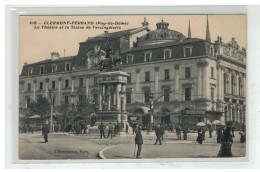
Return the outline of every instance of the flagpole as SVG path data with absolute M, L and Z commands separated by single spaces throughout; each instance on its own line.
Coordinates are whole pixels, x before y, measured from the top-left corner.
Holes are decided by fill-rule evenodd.
M 51 93 L 51 113 L 50 126 L 50 132 L 53 132 L 53 93 Z

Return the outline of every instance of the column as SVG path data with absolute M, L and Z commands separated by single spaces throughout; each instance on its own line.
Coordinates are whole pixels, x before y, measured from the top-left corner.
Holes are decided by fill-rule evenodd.
M 158 91 L 158 86 L 159 88 L 158 82 L 159 84 L 158 80 L 159 82 L 159 68 L 157 65 L 155 68 L 154 66 L 155 72 L 155 80 L 154 85 L 155 83 L 154 88 L 155 92 Z
M 72 84 L 71 91 L 73 94 L 74 90 L 74 85 L 75 77 L 73 75 L 72 80 Z
M 86 95 L 88 99 L 89 96 L 89 77 L 86 77 Z
M 140 69 L 136 69 L 136 92 L 139 92 L 140 90 L 139 81 L 140 83 L 140 75 L 139 77 L 140 73 Z
M 220 82 L 220 98 L 223 102 L 224 100 L 224 83 L 225 85 L 224 80 L 224 69 L 222 66 L 220 69 L 220 80 L 217 82 Z
M 243 88 L 241 88 L 242 90 L 242 96 L 245 97 L 246 97 L 246 76 L 244 73 L 242 78 Z
M 22 107 L 23 109 L 24 105 L 24 81 L 20 81 L 20 83 L 21 87 L 20 85 L 21 91 L 21 98 L 20 107 Z
M 239 95 L 239 86 L 240 88 L 239 81 L 239 72 L 236 72 L 236 95 Z
M 49 86 L 49 78 L 46 78 L 45 81 L 46 83 L 45 86 L 46 84 L 45 95 L 48 100 L 48 96 Z
M 34 80 L 33 83 L 33 100 L 36 101 L 36 86 L 37 80 Z
M 179 100 L 179 93 L 180 95 L 179 88 L 179 64 L 175 64 L 177 65 L 174 65 L 175 71 L 175 92 L 176 100 Z
M 100 86 L 99 95 L 99 110 L 102 111 L 102 100 L 103 96 L 102 98 L 103 92 L 102 94 L 103 90 L 103 85 Z
M 106 86 L 104 83 L 102 86 L 102 110 L 106 110 L 106 97 L 105 99 L 106 93 Z
M 58 80 L 59 81 L 58 86 L 58 105 L 61 105 L 61 85 L 62 77 L 59 77 Z
M 120 102 L 121 104 L 120 100 L 120 96 L 119 92 L 121 91 L 121 84 L 118 83 L 116 87 L 116 109 L 118 110 L 122 109 L 120 107 Z
M 201 63 L 199 62 L 197 63 L 198 77 L 198 86 L 197 84 L 198 89 L 198 93 L 196 94 L 198 94 L 197 98 L 202 98 L 202 85 L 203 87 L 202 82 L 202 70 Z
M 123 111 L 127 110 L 126 109 L 126 85 L 124 84 L 122 84 L 122 92 L 124 92 L 124 97 L 123 101 L 124 99 L 123 104 Z
M 217 65 L 217 100 L 221 100 L 221 87 L 222 87 L 224 86 L 220 84 L 222 84 L 221 81 L 222 80 L 221 73 L 222 75 L 221 70 L 221 66 L 219 65 Z
M 111 89 L 111 87 L 112 86 L 108 85 L 107 96 L 108 94 L 108 109 L 106 110 L 110 111 L 111 109 L 111 91 L 110 93 Z
M 230 69 L 228 69 L 228 81 L 229 79 L 228 88 L 228 94 L 231 94 L 232 92 L 232 74 Z

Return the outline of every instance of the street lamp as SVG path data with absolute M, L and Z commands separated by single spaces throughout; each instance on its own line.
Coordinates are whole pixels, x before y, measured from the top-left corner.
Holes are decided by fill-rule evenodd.
M 152 131 L 153 115 L 154 103 L 153 97 L 153 93 L 150 93 L 150 110 L 151 114 L 150 119 L 150 125 L 149 130 Z
M 121 106 L 121 126 L 120 124 L 121 128 L 120 126 L 120 131 L 123 131 L 123 125 L 124 127 L 123 122 L 123 108 L 124 100 L 125 92 L 121 91 L 118 93 L 120 94 Z

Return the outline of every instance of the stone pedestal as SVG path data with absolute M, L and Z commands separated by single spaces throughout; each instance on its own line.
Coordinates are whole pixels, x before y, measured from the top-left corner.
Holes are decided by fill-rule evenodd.
M 108 72 L 104 72 L 100 73 L 97 80 L 100 87 L 99 103 L 100 103 L 99 107 L 99 111 L 95 114 L 97 114 L 96 123 L 95 125 L 99 125 L 102 121 L 104 125 L 108 125 L 110 121 L 113 124 L 117 123 L 121 124 L 121 113 L 123 116 L 122 124 L 127 124 L 129 125 L 127 120 L 127 116 L 128 114 L 126 110 L 126 86 L 128 73 L 121 71 L 110 71 Z M 124 131 L 126 130 L 121 130 Z

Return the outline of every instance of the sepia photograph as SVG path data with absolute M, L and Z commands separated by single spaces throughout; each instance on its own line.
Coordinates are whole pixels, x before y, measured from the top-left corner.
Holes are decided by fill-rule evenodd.
M 247 158 L 246 142 L 247 112 L 246 98 L 247 34 L 247 15 L 243 14 L 207 14 L 181 15 L 143 14 L 141 15 L 80 15 L 74 16 L 48 15 L 20 15 L 19 20 L 19 111 L 18 152 L 19 160 L 120 159 L 197 158 Z

